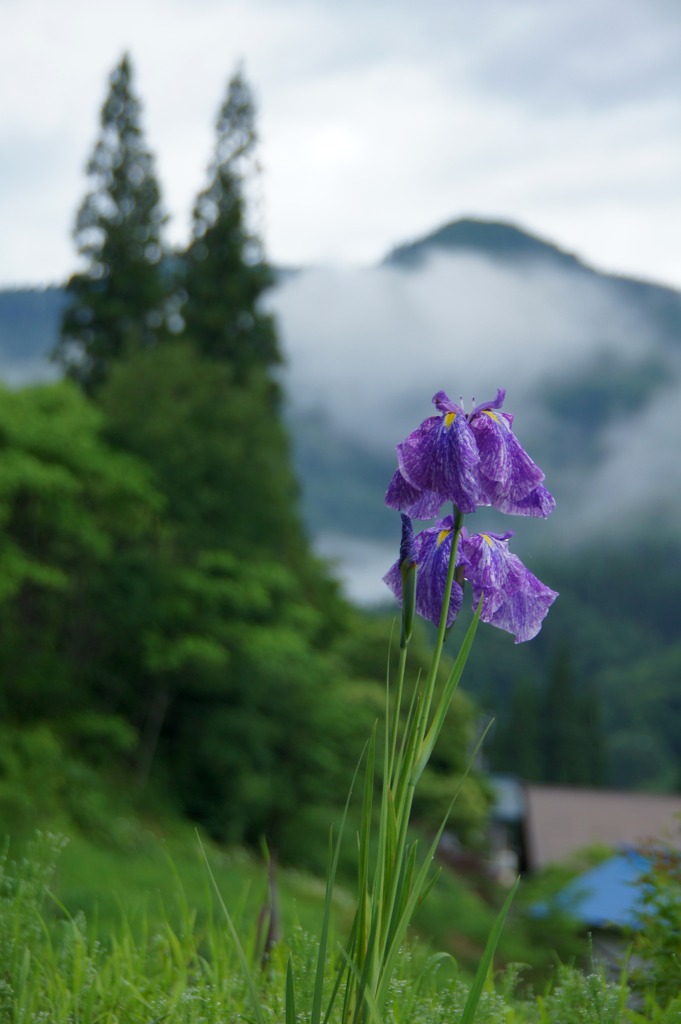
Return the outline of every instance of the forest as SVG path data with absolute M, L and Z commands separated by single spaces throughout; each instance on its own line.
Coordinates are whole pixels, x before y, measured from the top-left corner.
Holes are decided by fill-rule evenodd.
M 259 303 L 273 278 L 249 223 L 245 193 L 256 155 L 255 111 L 249 86 L 238 74 L 230 81 L 216 127 L 215 149 L 205 189 L 196 199 L 192 240 L 185 252 L 167 252 L 163 238 L 164 214 L 152 156 L 146 147 L 127 57 L 113 72 L 88 173 L 91 186 L 78 213 L 74 236 L 84 266 L 67 284 L 61 336 L 53 356 L 63 380 L 3 392 L 0 473 L 3 530 L 1 544 L 2 778 L 0 805 L 15 827 L 31 827 L 55 806 L 85 825 L 96 816 L 100 775 L 139 794 L 157 792 L 220 841 L 268 844 L 283 860 L 323 870 L 326 826 L 345 801 L 348 782 L 382 701 L 389 620 L 362 615 L 344 600 L 328 568 L 314 556 L 302 524 L 277 371 L 281 359 L 274 322 Z M 463 774 L 475 709 L 462 695 L 437 769 L 454 781 Z M 472 775 L 457 813 L 462 836 L 474 837 L 483 822 L 489 799 L 483 779 Z M 422 814 L 439 814 L 443 801 L 435 778 Z M 424 632 L 421 657 L 427 657 L 429 642 Z

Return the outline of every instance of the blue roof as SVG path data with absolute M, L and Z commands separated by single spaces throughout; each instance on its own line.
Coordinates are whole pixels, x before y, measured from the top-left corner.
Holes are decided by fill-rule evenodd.
M 627 850 L 617 854 L 573 880 L 556 897 L 555 906 L 588 927 L 637 927 L 636 912 L 641 909 L 641 876 L 650 866 L 649 859 L 634 851 Z

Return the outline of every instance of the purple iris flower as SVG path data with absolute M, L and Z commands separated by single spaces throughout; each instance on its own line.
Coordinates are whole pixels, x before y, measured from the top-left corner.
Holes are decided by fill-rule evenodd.
M 419 615 L 439 625 L 450 558 L 453 529 L 453 516 L 449 516 L 437 522 L 434 526 L 423 530 L 413 538 L 410 557 L 415 561 L 418 569 L 416 579 L 416 610 Z M 384 581 L 401 603 L 403 596 L 402 554 L 383 577 Z M 458 583 L 454 581 L 447 616 L 447 626 L 451 625 L 459 612 L 463 598 L 463 591 Z M 463 564 L 463 557 L 460 548 L 457 552 L 457 565 Z
M 462 537 L 462 548 L 465 560 L 465 578 L 471 582 L 473 589 L 473 605 L 475 610 L 482 599 L 481 620 L 514 634 L 516 643 L 530 640 L 539 632 L 543 620 L 558 594 L 538 580 L 508 548 L 508 538 L 513 534 L 509 532 L 504 534 L 486 533 Z
M 397 447 L 398 471 L 391 482 L 391 487 L 398 491 L 396 496 L 399 501 L 399 477 L 412 489 L 401 497 L 410 503 L 407 509 L 393 504 L 393 494 L 389 502 L 387 494 L 385 503 L 416 515 L 418 496 L 422 496 L 430 513 L 429 518 L 435 515 L 445 501 L 452 502 L 464 513 L 474 513 L 479 500 L 479 486 L 476 468 L 480 460 L 474 435 L 462 408 L 450 402 L 443 391 L 432 399 L 442 415 L 429 417 Z
M 480 505 L 490 505 L 504 513 L 546 517 L 554 510 L 555 501 L 546 488 L 541 486 L 545 474 L 533 461 L 520 445 L 512 431 L 513 415 L 499 411 L 505 397 L 505 390 L 499 389 L 495 400 L 475 407 L 469 418 L 470 425 L 475 437 L 480 459 L 478 470 L 480 485 Z
M 497 534 L 491 533 L 470 535 L 462 528 L 456 564 L 463 567 L 463 577 L 472 584 L 474 608 L 482 601 L 481 620 L 514 634 L 516 643 L 532 639 L 538 632 L 550 606 L 558 595 L 538 580 L 508 548 L 508 539 L 513 533 Z M 412 549 L 418 565 L 416 589 L 416 612 L 435 624 L 439 624 L 450 556 L 453 530 L 453 517 L 449 516 L 414 536 Z M 401 557 L 386 573 L 383 579 L 398 599 L 402 601 Z M 463 590 L 456 580 L 453 585 L 447 617 L 448 627 L 454 622 L 462 604 Z
M 505 513 L 543 517 L 548 516 L 556 505 L 553 497 L 542 484 L 545 475 L 522 448 L 512 431 L 513 415 L 499 412 L 506 393 L 500 388 L 494 400 L 477 405 L 469 415 L 441 390 L 432 398 L 440 415 L 429 417 L 397 447 L 398 469 L 390 482 L 385 500 L 387 505 L 419 519 L 428 519 L 437 515 L 443 503 L 452 501 L 463 514 L 473 513 L 479 505 L 490 505 Z

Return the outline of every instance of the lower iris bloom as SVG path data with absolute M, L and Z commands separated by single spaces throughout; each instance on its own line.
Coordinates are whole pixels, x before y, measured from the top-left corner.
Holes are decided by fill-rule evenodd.
M 416 565 L 416 613 L 439 625 L 448 571 L 453 533 L 453 516 L 449 516 L 437 522 L 434 527 L 426 528 L 413 538 L 411 556 Z M 402 604 L 403 595 L 403 575 L 401 571 L 402 557 L 390 567 L 383 580 Z M 463 596 L 462 587 L 454 581 L 447 614 L 447 627 L 453 623 L 461 607 Z M 463 563 L 461 551 L 457 550 L 457 566 Z M 403 516 L 403 521 L 409 519 Z
M 473 606 L 475 610 L 482 600 L 481 620 L 514 634 L 516 643 L 527 641 L 536 636 L 548 611 L 558 594 L 535 577 L 508 548 L 508 539 L 513 532 L 503 534 L 485 533 L 462 538 L 462 547 L 466 565 L 465 578 L 471 582 L 473 590 Z
M 474 609 L 482 601 L 481 620 L 513 634 L 517 643 L 531 639 L 537 634 L 550 606 L 558 595 L 534 576 L 508 548 L 508 538 L 513 534 L 477 534 L 470 536 L 463 528 L 455 562 L 473 589 Z M 439 624 L 447 577 L 453 532 L 453 517 L 449 516 L 420 532 L 413 540 L 412 552 L 417 565 L 416 592 L 416 612 L 435 624 Z M 384 581 L 401 602 L 402 598 L 402 577 L 399 558 L 384 576 Z M 461 607 L 464 592 L 456 580 L 453 584 L 447 615 L 447 627 L 453 623 Z

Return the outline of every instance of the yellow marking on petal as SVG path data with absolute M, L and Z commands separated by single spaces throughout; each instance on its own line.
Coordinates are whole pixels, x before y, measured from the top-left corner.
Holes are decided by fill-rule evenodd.
M 445 414 L 444 420 L 444 424 L 446 428 L 450 428 L 456 416 L 456 412 L 449 412 Z
M 499 419 L 493 410 L 483 410 L 483 413 L 487 415 L 491 418 L 496 422 L 498 423 Z
M 487 534 L 483 533 L 481 535 L 484 540 L 488 543 L 490 547 L 493 547 L 493 543 L 491 538 L 487 535 Z
M 449 535 L 451 532 L 451 528 L 447 529 L 443 529 L 438 533 L 437 542 L 437 547 L 441 546 L 441 545 Z

